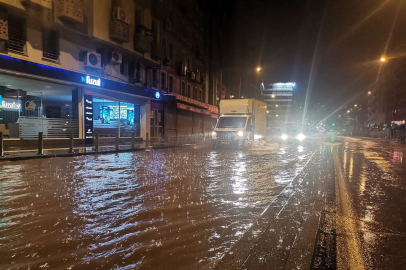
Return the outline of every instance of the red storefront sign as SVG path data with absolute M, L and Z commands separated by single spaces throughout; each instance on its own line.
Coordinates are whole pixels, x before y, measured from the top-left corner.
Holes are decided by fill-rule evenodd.
M 183 96 L 177 93 L 172 93 L 173 96 L 175 96 L 175 99 L 183 102 L 198 106 L 206 109 L 210 112 L 218 114 L 218 107 L 201 102 L 185 96 Z

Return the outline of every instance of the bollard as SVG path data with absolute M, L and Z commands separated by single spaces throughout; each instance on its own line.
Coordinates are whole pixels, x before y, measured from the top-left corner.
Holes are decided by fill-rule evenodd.
M 0 132 L 0 157 L 4 157 L 4 147 L 3 136 L 3 132 Z
M 45 154 L 43 152 L 43 132 L 39 132 L 38 139 L 38 154 L 36 155 L 41 155 Z
M 134 150 L 135 150 L 135 133 L 132 133 L 132 140 L 131 149 Z
M 99 135 L 100 134 L 96 133 L 95 148 L 95 152 L 98 153 L 99 151 Z
M 70 133 L 70 146 L 69 153 L 74 153 L 74 137 L 73 133 Z
M 119 151 L 119 135 L 117 132 L 116 137 L 116 147 L 115 145 L 116 151 Z
M 148 149 L 149 145 L 149 133 L 146 133 L 146 146 Z

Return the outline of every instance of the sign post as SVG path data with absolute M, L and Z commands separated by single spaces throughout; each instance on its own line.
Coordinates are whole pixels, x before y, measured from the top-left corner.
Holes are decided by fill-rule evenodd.
M 93 99 L 92 95 L 84 95 L 84 101 L 85 109 L 84 107 L 85 121 L 85 144 L 93 144 Z

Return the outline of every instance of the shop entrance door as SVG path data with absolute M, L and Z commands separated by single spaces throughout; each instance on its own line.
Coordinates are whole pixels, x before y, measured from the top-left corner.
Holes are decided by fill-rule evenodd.
M 163 131 L 162 115 L 162 111 L 158 110 L 151 110 L 150 129 L 150 137 L 153 138 L 161 138 L 163 134 L 162 135 Z

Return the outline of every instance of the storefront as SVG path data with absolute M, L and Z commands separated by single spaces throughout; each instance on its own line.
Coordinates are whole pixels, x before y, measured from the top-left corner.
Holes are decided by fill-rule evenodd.
M 135 136 L 145 139 L 148 133 L 153 131 L 150 129 L 151 109 L 151 100 L 157 101 L 161 99 L 159 92 L 131 85 L 87 75 L 37 64 L 21 60 L 17 60 L 10 57 L 2 57 L 0 64 L 0 98 L 1 102 L 0 115 L 0 130 L 6 139 L 17 140 L 30 140 L 37 139 L 39 131 L 43 133 L 45 139 L 67 139 L 73 132 L 74 138 L 91 143 L 96 133 L 103 137 L 110 137 L 118 135 L 122 138 Z M 156 128 L 158 133 L 160 125 L 162 134 L 162 122 L 157 121 Z M 155 118 L 159 120 L 158 113 Z
M 201 134 L 210 133 L 212 130 L 212 126 L 215 125 L 218 117 L 218 107 L 211 105 L 174 93 L 165 100 L 167 101 L 165 111 L 165 128 L 166 136 L 197 134 Z

